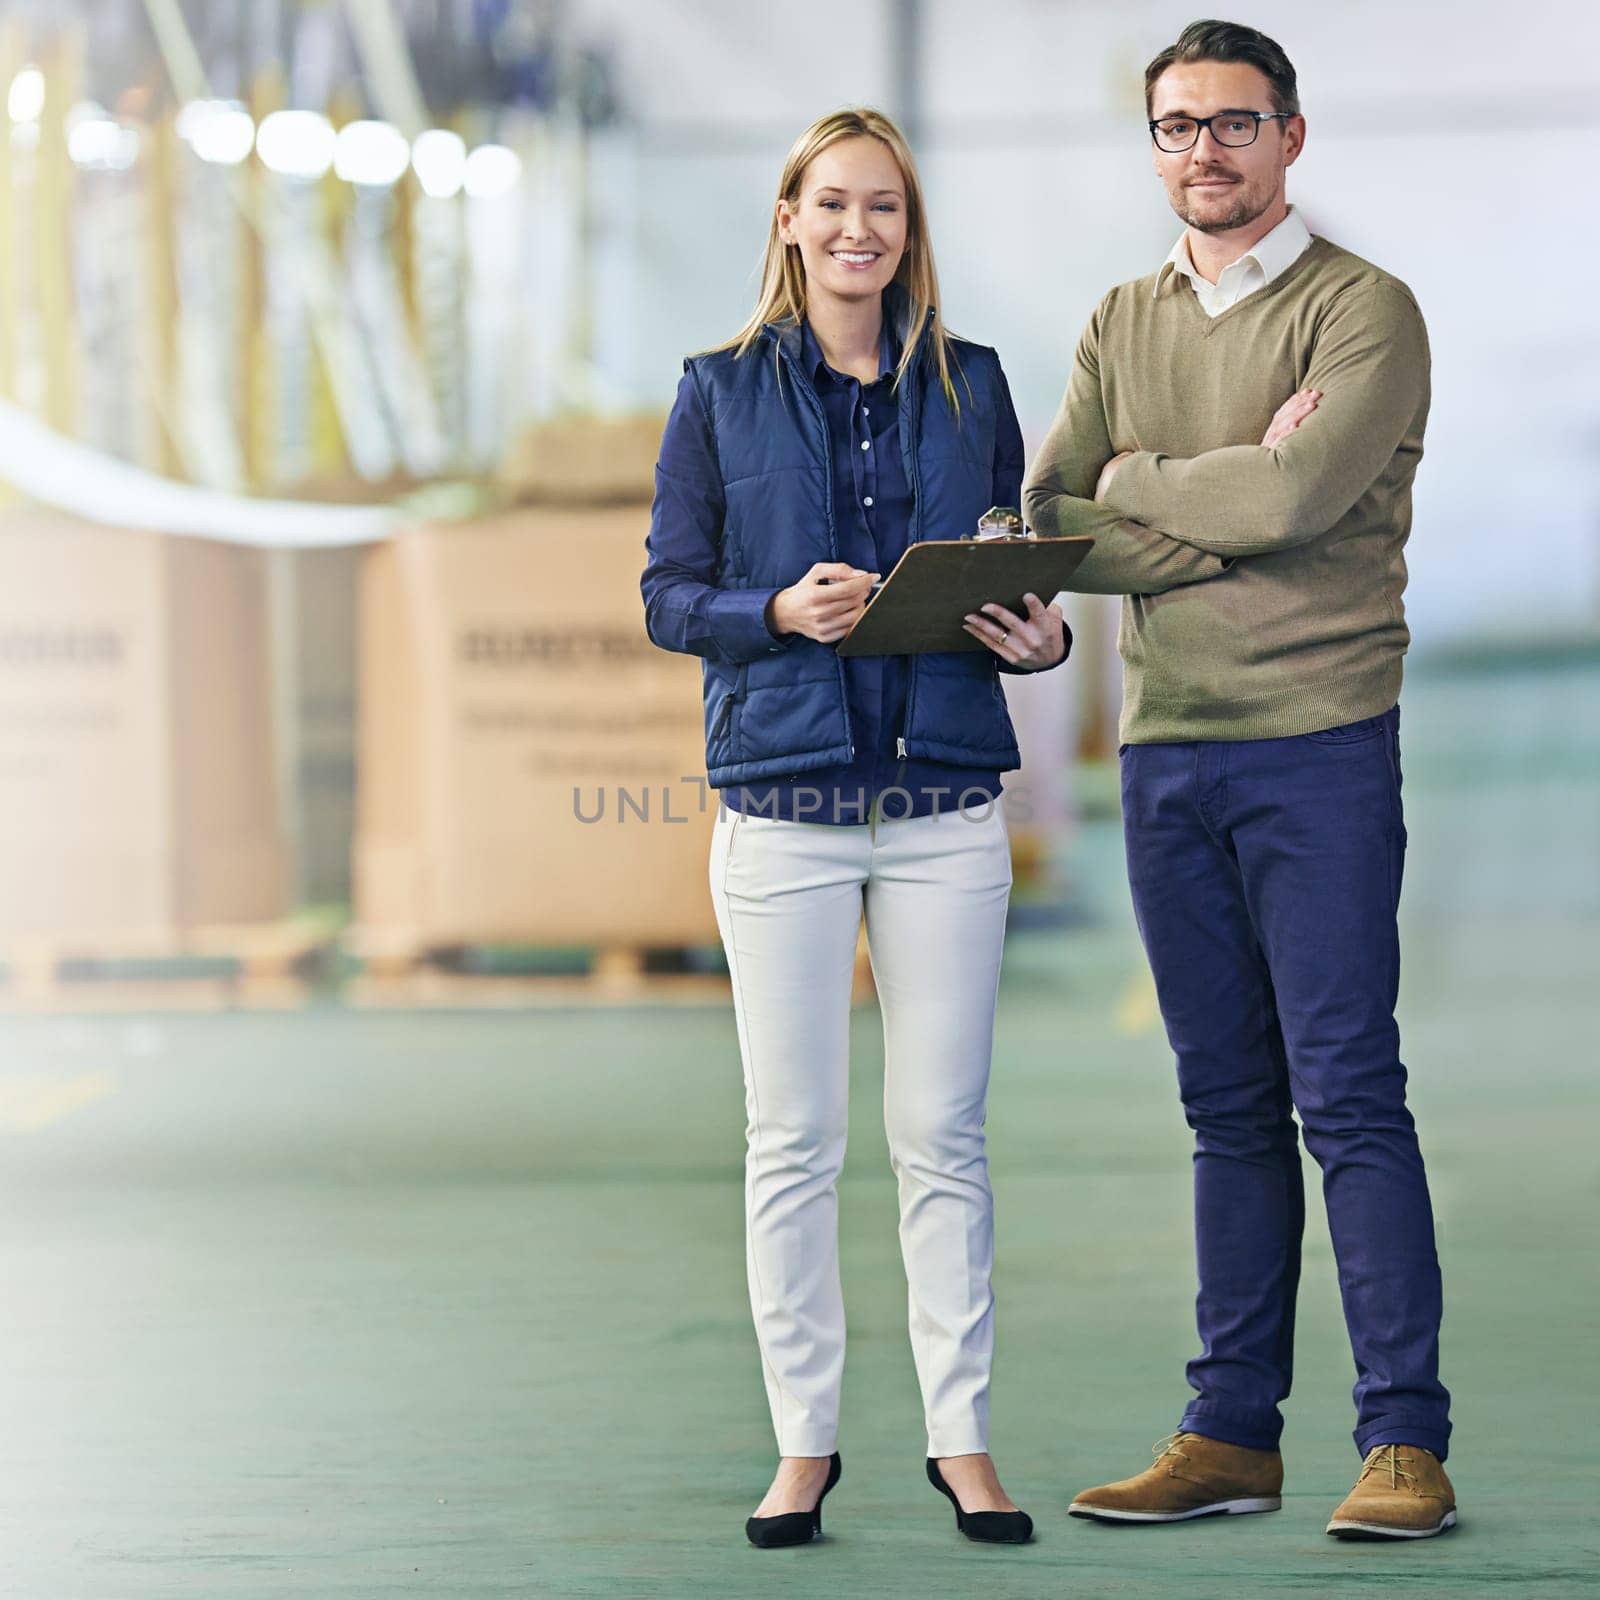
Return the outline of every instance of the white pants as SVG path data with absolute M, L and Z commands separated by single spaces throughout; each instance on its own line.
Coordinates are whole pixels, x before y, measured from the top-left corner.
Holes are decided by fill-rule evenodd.
M 930 1456 L 986 1452 L 993 1323 L 993 1220 L 983 1124 L 1011 864 L 1003 812 L 986 803 L 965 812 L 841 826 L 783 821 L 722 810 L 715 826 L 710 867 L 711 888 L 731 973 L 746 1088 L 747 1122 L 746 1202 L 748 1283 L 779 1454 L 824 1457 L 836 1448 L 845 1330 L 838 1262 L 836 1185 L 846 1146 L 849 1023 L 853 962 L 863 911 L 884 1024 L 886 1133 L 899 1196 L 901 1248 L 909 1287 L 910 1334 L 925 1410 Z

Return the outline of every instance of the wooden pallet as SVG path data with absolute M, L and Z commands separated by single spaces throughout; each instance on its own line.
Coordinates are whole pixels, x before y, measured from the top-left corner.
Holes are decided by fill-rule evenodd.
M 579 958 L 552 969 L 536 947 L 439 940 L 409 930 L 358 928 L 349 930 L 341 943 L 360 969 L 343 984 L 342 999 L 357 1008 L 449 1008 L 593 1005 L 726 1003 L 729 991 L 728 978 L 715 972 L 673 969 L 670 953 L 648 947 L 619 944 L 571 954 Z
M 509 948 L 440 943 L 402 930 L 352 929 L 343 941 L 345 950 L 360 963 L 360 971 L 343 985 L 343 1001 L 357 1008 L 491 1008 L 730 1004 L 731 986 L 725 971 L 671 970 L 673 956 L 682 952 L 620 943 L 592 949 L 578 971 L 494 971 L 490 951 Z M 871 997 L 873 988 L 863 937 L 857 952 L 853 1002 Z
M 299 1005 L 333 948 L 338 929 L 325 918 L 311 916 L 258 924 L 44 933 L 0 939 L 0 1011 L 16 1013 L 137 1009 L 212 1010 L 240 1007 L 278 1009 Z
M 345 974 L 337 999 L 355 1008 L 504 1008 L 651 1005 L 729 1005 L 732 990 L 725 972 L 695 968 L 674 951 L 620 943 L 591 950 L 574 970 L 506 970 L 504 958 L 512 947 L 447 944 L 397 930 L 342 929 L 325 918 L 295 918 L 268 924 L 13 937 L 0 943 L 0 1014 L 135 1010 L 293 1009 L 305 1003 L 312 988 Z M 863 1003 L 875 993 L 863 933 L 856 955 L 852 1002 Z

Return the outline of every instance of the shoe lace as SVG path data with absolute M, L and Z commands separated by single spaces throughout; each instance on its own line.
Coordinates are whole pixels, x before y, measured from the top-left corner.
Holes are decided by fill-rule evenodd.
M 1390 1444 L 1376 1447 L 1366 1457 L 1358 1484 L 1370 1474 L 1374 1474 L 1386 1467 L 1390 1477 L 1390 1488 L 1398 1490 L 1402 1478 L 1411 1484 L 1417 1483 L 1417 1476 L 1400 1465 L 1399 1445 Z
M 1183 1460 L 1189 1459 L 1185 1451 L 1179 1448 L 1181 1441 L 1190 1436 L 1184 1432 L 1180 1431 L 1168 1435 L 1157 1441 L 1152 1447 L 1154 1463 L 1158 1463 L 1167 1456 L 1171 1455 Z

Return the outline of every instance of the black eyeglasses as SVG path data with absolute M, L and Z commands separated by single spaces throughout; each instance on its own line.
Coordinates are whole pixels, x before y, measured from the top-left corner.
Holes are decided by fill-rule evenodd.
M 1232 148 L 1248 146 L 1256 140 L 1261 122 L 1277 118 L 1288 119 L 1293 113 L 1263 113 L 1246 110 L 1230 110 L 1202 118 L 1172 116 L 1150 121 L 1148 125 L 1156 146 L 1167 153 L 1180 153 L 1194 147 L 1202 129 L 1209 129 L 1214 140 L 1220 145 Z

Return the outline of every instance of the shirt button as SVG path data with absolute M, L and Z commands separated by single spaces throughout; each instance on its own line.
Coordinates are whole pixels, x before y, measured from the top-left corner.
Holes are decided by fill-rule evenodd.
M 870 450 L 871 446 L 871 440 L 863 440 L 860 447 L 864 450 Z
M 871 507 L 874 503 L 873 497 L 869 495 L 864 497 L 863 504 L 867 507 Z

